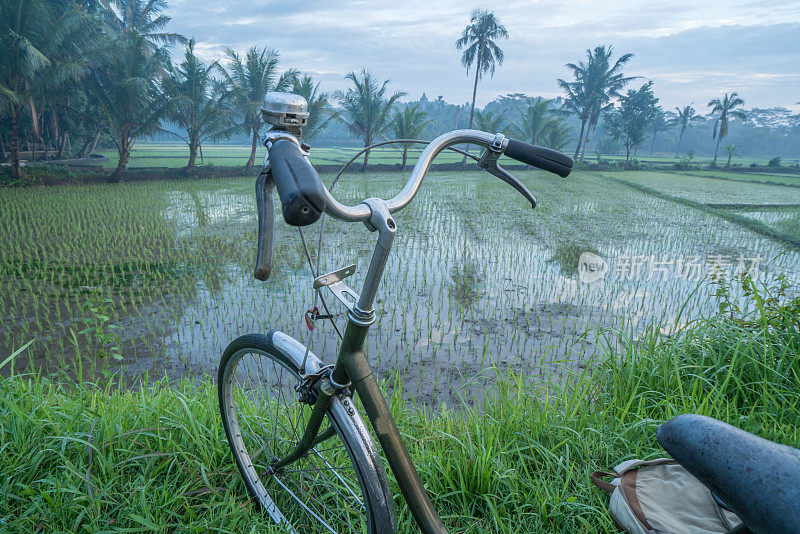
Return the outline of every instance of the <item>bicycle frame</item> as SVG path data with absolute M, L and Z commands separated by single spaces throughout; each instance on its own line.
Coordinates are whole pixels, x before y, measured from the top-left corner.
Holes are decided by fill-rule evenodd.
M 458 130 L 443 134 L 429 144 L 420 155 L 404 188 L 392 200 L 370 198 L 355 206 L 347 206 L 340 203 L 325 189 L 327 201 L 325 212 L 336 219 L 351 222 L 363 222 L 369 230 L 378 232 L 378 238 L 360 294 L 354 302 L 339 298 L 349 307 L 348 318 L 338 357 L 332 372 L 325 377 L 314 376 L 316 399 L 303 435 L 292 452 L 270 465 L 273 472 L 306 455 L 312 447 L 333 435 L 332 428 L 319 433 L 331 398 L 346 389 L 353 388 L 358 395 L 413 517 L 424 534 L 447 534 L 447 530 L 435 510 L 417 472 L 375 378 L 374 373 L 363 351 L 364 343 L 370 327 L 375 321 L 373 304 L 395 237 L 397 225 L 391 214 L 401 210 L 411 202 L 418 191 L 425 174 L 434 157 L 447 147 L 460 143 L 473 143 L 487 148 L 478 163 L 479 167 L 507 182 L 520 192 L 535 205 L 533 195 L 511 175 L 497 165 L 497 159 L 510 142 L 501 134 L 491 134 L 475 130 Z M 347 412 L 355 413 L 350 407 Z M 352 290 L 347 293 L 352 298 Z
M 446 534 L 447 530 L 436 512 L 422 483 L 375 378 L 374 373 L 363 351 L 364 343 L 370 327 L 376 321 L 373 306 L 376 293 L 384 271 L 398 226 L 390 213 L 386 201 L 373 198 L 363 202 L 370 207 L 372 215 L 365 223 L 372 230 L 377 230 L 378 238 L 358 300 L 350 308 L 341 346 L 335 366 L 329 378 L 321 381 L 317 389 L 317 398 L 305 430 L 295 449 L 291 453 L 272 464 L 273 472 L 303 456 L 314 446 L 332 435 L 329 429 L 320 433 L 330 398 L 345 387 L 352 387 L 358 395 L 404 497 L 420 529 L 426 534 Z

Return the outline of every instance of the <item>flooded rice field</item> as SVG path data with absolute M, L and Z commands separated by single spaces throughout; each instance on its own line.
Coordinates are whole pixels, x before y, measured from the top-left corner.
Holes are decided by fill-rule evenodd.
M 763 223 L 770 227 L 780 231 L 792 232 L 800 234 L 800 207 L 779 208 L 771 207 L 770 209 L 754 210 L 740 210 L 739 213 L 746 217 Z
M 376 305 L 378 319 L 369 338 L 369 356 L 378 373 L 392 388 L 401 381 L 406 398 L 428 405 L 479 399 L 500 373 L 553 376 L 588 367 L 621 338 L 634 339 L 645 327 L 654 326 L 667 335 L 686 322 L 717 309 L 715 276 L 729 280 L 746 271 L 766 282 L 783 273 L 797 281 L 800 255 L 741 226 L 585 172 L 563 179 L 531 171 L 517 174 L 535 193 L 540 204 L 534 211 L 509 187 L 482 172 L 431 173 L 414 202 L 396 217 L 400 228 Z M 22 189 L 1 191 L 0 349 L 4 355 L 34 340 L 16 359 L 15 368 L 105 377 L 118 371 L 133 380 L 144 377 L 201 378 L 214 374 L 222 350 L 238 334 L 280 329 L 307 343 L 327 362 L 334 362 L 338 339 L 330 323 L 320 321 L 311 336 L 303 314 L 315 305 L 311 274 L 297 230 L 277 221 L 275 272 L 269 283 L 258 282 L 252 275 L 256 238 L 253 176 L 231 179 Z M 328 272 L 355 262 L 358 272 L 347 282 L 358 291 L 376 238 L 364 226 L 328 220 L 303 230 L 312 255 L 316 259 L 320 227 L 324 232 L 319 271 Z M 708 180 L 672 174 L 636 174 L 637 181 L 671 191 L 686 181 L 682 195 L 706 202 L 734 202 L 751 195 L 734 182 L 713 181 L 719 192 L 709 191 Z M 390 197 L 403 185 L 406 173 L 345 176 L 333 194 L 350 203 L 371 196 Z M 795 191 L 758 184 L 759 199 L 766 204 L 800 202 Z M 330 294 L 322 294 L 341 328 L 345 322 L 344 310 Z
M 636 171 L 620 174 L 610 174 L 672 196 L 687 198 L 696 202 L 716 204 L 777 204 L 797 207 L 800 202 L 800 190 L 797 186 L 800 182 L 797 178 L 786 178 L 791 188 L 773 184 L 738 181 L 748 177 L 732 173 L 717 172 L 721 176 L 726 175 L 732 177 L 727 183 L 719 183 L 723 180 L 674 172 L 666 173 L 647 171 Z

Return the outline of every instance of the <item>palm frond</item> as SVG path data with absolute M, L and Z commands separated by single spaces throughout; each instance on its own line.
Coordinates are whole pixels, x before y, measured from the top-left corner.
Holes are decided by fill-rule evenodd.
M 476 9 L 471 13 L 470 24 L 463 30 L 461 35 L 455 44 L 457 50 L 463 50 L 461 57 L 461 62 L 469 74 L 470 68 L 479 60 L 479 64 L 475 66 L 479 77 L 484 73 L 489 73 L 493 76 L 497 65 L 502 64 L 504 59 L 503 52 L 497 43 L 498 40 L 508 38 L 507 29 L 500 23 L 498 18 L 491 11 Z

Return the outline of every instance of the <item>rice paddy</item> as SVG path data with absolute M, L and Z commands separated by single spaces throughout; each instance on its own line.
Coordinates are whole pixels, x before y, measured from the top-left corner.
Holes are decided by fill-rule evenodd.
M 188 146 L 178 143 L 139 142 L 134 146 L 129 163 L 129 167 L 167 167 L 176 168 L 186 166 L 189 156 Z M 203 147 L 202 158 L 198 155 L 197 165 L 235 166 L 243 165 L 250 156 L 251 146 L 247 145 L 210 145 Z M 361 150 L 361 146 L 319 147 L 311 140 L 312 147 L 310 159 L 314 165 L 342 165 Z M 374 164 L 400 164 L 402 160 L 402 151 L 390 145 L 370 150 L 370 162 Z M 672 154 L 645 156 L 638 158 L 644 162 L 668 165 L 681 161 Z M 103 164 L 105 168 L 116 168 L 118 160 L 118 152 L 112 148 L 97 151 L 108 158 Z M 624 161 L 624 155 L 605 155 L 599 156 L 587 154 L 587 161 L 592 163 L 600 161 Z M 770 157 L 764 156 L 746 156 L 739 163 L 746 166 L 751 164 L 766 165 Z M 462 161 L 462 157 L 455 153 L 445 152 L 437 157 L 437 163 L 454 163 Z M 408 150 L 408 163 L 412 165 L 422 149 L 422 145 Z M 711 163 L 711 156 L 694 158 L 692 165 Z M 782 180 L 777 173 L 767 173 L 762 179 L 766 181 L 778 181 Z M 800 164 L 798 158 L 785 158 L 784 165 L 791 166 Z M 731 175 L 720 171 L 704 171 L 695 171 L 697 173 Z M 259 148 L 256 164 L 263 156 L 263 148 Z M 795 173 L 793 181 L 790 174 L 788 180 L 796 182 L 800 181 Z M 751 173 L 746 173 L 742 179 L 751 180 Z M 506 163 L 517 163 L 503 157 Z
M 185 167 L 188 160 L 189 153 L 185 145 L 165 144 L 142 144 L 134 148 L 129 164 L 130 168 L 143 167 Z M 251 147 L 235 145 L 214 145 L 203 149 L 203 159 L 198 156 L 197 165 L 236 166 L 244 166 L 250 155 Z M 316 165 L 342 165 L 355 155 L 362 147 L 336 147 L 312 148 L 310 158 L 311 162 Z M 400 164 L 402 160 L 402 151 L 390 146 L 371 149 L 369 163 L 374 164 Z M 118 157 L 116 150 L 103 150 L 98 152 L 109 158 L 102 165 L 107 168 L 116 168 Z M 437 156 L 437 163 L 455 163 L 463 161 L 461 156 L 451 151 Z M 410 148 L 408 152 L 408 163 L 412 165 L 424 146 L 420 144 L 420 148 Z M 256 164 L 263 158 L 263 148 L 259 148 Z
M 566 180 L 533 171 L 514 172 L 535 193 L 540 204 L 532 211 L 510 187 L 480 171 L 430 173 L 415 201 L 397 217 L 400 229 L 376 306 L 378 319 L 369 339 L 369 356 L 382 379 L 400 378 L 406 398 L 428 406 L 478 402 L 495 382 L 496 372 L 557 376 L 592 365 L 622 335 L 635 338 L 651 326 L 668 336 L 686 322 L 718 310 L 716 275 L 722 272 L 730 279 L 744 271 L 767 280 L 782 274 L 798 280 L 800 253 L 724 218 L 631 188 L 599 174 L 576 172 Z M 251 277 L 257 238 L 252 176 L 238 178 L 9 189 L 0 192 L 0 286 L 0 349 L 4 354 L 35 340 L 16 360 L 17 371 L 31 366 L 47 371 L 69 369 L 72 374 L 100 376 L 121 372 L 132 381 L 143 376 L 200 379 L 214 372 L 224 346 L 240 334 L 278 328 L 307 343 L 328 363 L 336 357 L 337 341 L 330 324 L 319 322 L 312 338 L 302 314 L 314 306 L 311 274 L 296 230 L 277 221 L 275 275 L 265 284 Z M 800 190 L 763 184 L 737 183 L 674 173 L 632 172 L 617 176 L 702 203 L 800 204 Z M 325 220 L 320 272 L 326 272 L 356 262 L 357 274 L 347 282 L 358 291 L 375 239 L 363 226 Z M 335 187 L 335 196 L 351 203 L 370 196 L 389 197 L 405 183 L 406 173 L 349 174 Z M 781 228 L 797 224 L 797 208 L 751 208 L 740 214 Z M 315 256 L 320 223 L 304 230 Z M 333 298 L 326 300 L 340 326 L 345 316 Z M 600 270 L 586 272 L 588 257 Z
M 738 181 L 724 182 L 717 180 L 684 174 L 647 171 L 626 172 L 619 176 L 638 184 L 652 188 L 662 193 L 687 199 L 698 202 L 720 205 L 733 204 L 769 205 L 773 204 L 790 205 L 800 205 L 800 188 L 786 187 L 761 183 Z M 800 186 L 800 175 L 796 175 L 795 182 Z M 742 178 L 749 178 L 749 175 L 743 175 Z

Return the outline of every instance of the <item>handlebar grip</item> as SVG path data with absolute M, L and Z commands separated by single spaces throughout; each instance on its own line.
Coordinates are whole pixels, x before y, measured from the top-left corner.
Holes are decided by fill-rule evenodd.
M 321 217 L 326 205 L 326 197 L 324 187 L 318 174 L 306 157 L 302 154 L 298 146 L 288 139 L 279 139 L 272 144 L 269 153 L 269 160 L 270 170 L 283 207 L 283 217 L 286 223 L 295 226 L 304 226 L 314 223 Z
M 570 173 L 574 163 L 572 158 L 558 151 L 549 148 L 533 145 L 518 140 L 510 139 L 504 154 L 518 161 L 558 175 L 562 177 L 567 177 Z
M 256 183 L 256 198 L 258 217 L 258 238 L 256 260 L 254 276 L 257 280 L 266 281 L 270 276 L 272 267 L 273 253 L 274 209 L 273 193 L 275 186 L 271 174 L 263 171 L 259 176 Z

